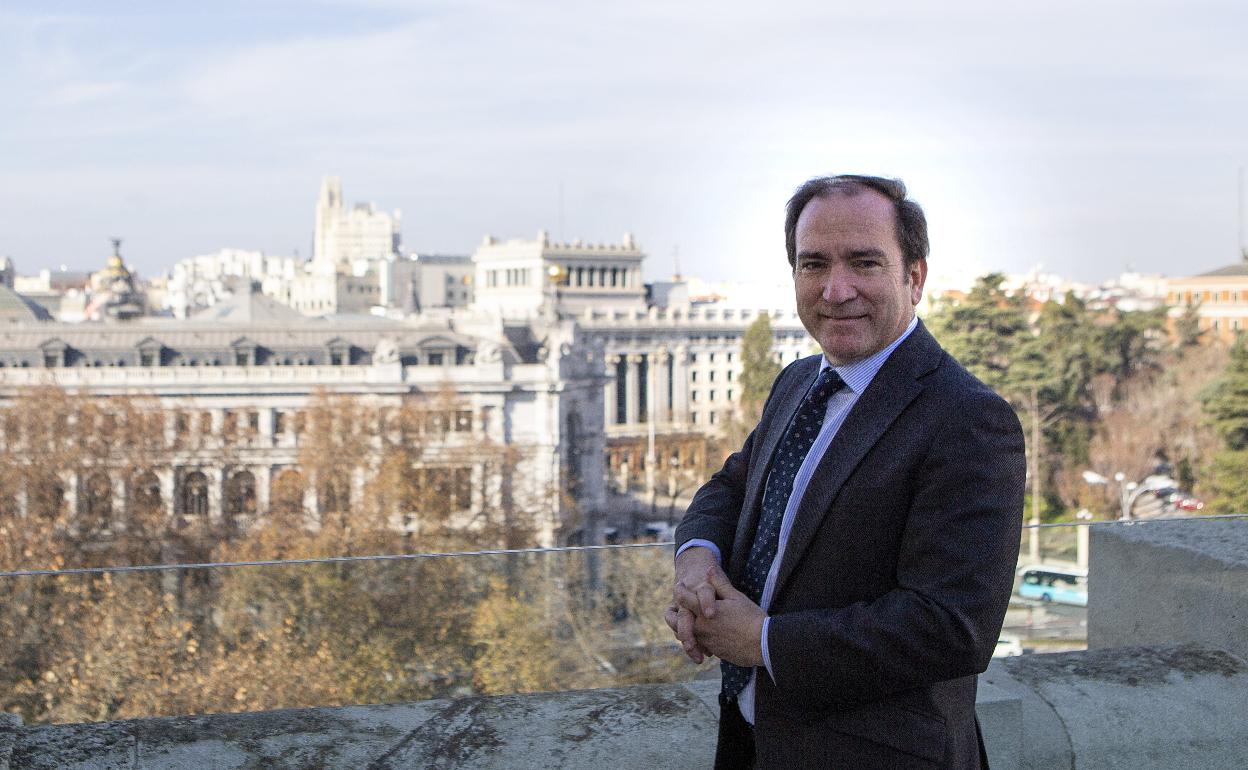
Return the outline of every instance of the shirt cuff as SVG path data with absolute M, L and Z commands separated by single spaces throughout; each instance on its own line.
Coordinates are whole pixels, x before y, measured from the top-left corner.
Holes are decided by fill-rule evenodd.
M 761 640 L 761 648 L 764 665 L 774 684 L 775 680 L 770 659 L 768 643 L 768 631 L 771 618 L 766 616 L 762 625 Z
M 677 557 L 682 553 L 692 547 L 705 547 L 711 550 L 717 562 L 722 564 L 721 552 L 717 545 L 708 540 L 695 538 L 686 542 L 680 546 L 675 555 Z

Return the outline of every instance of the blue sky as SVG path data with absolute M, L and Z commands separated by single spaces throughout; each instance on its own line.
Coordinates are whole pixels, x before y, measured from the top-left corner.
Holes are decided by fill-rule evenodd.
M 189 256 L 229 246 L 308 255 L 315 198 L 322 174 L 340 175 L 347 198 L 402 209 L 405 247 L 419 251 L 469 254 L 484 234 L 530 237 L 543 227 L 561 238 L 616 242 L 629 230 L 649 253 L 649 277 L 669 274 L 676 249 L 685 272 L 713 279 L 753 281 L 783 279 L 782 206 L 789 192 L 808 175 L 849 171 L 901 176 L 930 214 L 934 271 L 960 268 L 1023 271 L 1037 264 L 1081 280 L 1101 280 L 1126 268 L 1186 275 L 1237 259 L 1237 172 L 1248 158 L 1248 11 L 1234 2 L 892 2 L 880 8 L 829 2 L 513 2 L 253 2 L 204 3 L 0 3 L 0 248 L 26 273 L 48 266 L 95 267 L 107 253 L 109 236 L 124 236 L 126 257 L 147 275 Z

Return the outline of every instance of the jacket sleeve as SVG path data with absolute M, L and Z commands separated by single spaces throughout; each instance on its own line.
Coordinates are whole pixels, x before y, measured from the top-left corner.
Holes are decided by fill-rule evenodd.
M 984 387 L 968 391 L 935 434 L 926 454 L 916 463 L 914 489 L 902 532 L 895 572 L 896 586 L 874 600 L 833 609 L 809 609 L 772 616 L 768 639 L 778 701 L 795 710 L 853 708 L 907 689 L 982 672 L 990 661 L 1009 600 L 1019 548 L 1025 467 L 1023 437 L 1017 416 L 1006 402 Z

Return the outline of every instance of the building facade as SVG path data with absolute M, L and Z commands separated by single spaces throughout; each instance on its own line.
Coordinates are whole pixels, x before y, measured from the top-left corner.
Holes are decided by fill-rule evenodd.
M 1194 276 L 1169 279 L 1165 303 L 1170 307 L 1169 319 L 1173 332 L 1186 314 L 1193 314 L 1203 340 L 1232 343 L 1242 330 L 1248 329 L 1248 262 L 1241 262 Z
M 151 430 L 164 436 L 160 463 L 127 476 L 122 468 L 61 469 L 60 492 L 67 510 L 96 512 L 104 499 L 123 528 L 127 509 L 156 500 L 172 524 L 196 518 L 242 522 L 270 508 L 272 490 L 300 483 L 304 506 L 314 520 L 328 512 L 347 509 L 359 495 L 373 458 L 366 452 L 341 481 L 305 478 L 299 466 L 302 417 L 318 397 L 349 396 L 384 413 L 418 400 L 440 427 L 425 434 L 419 461 L 411 471 L 453 479 L 454 507 L 470 523 L 482 512 L 512 504 L 539 513 L 538 543 L 553 546 L 575 525 L 580 511 L 603 506 L 602 427 L 584 415 L 601 413 L 602 354 L 570 322 L 506 327 L 495 316 L 461 313 L 453 323 L 426 319 L 338 318 L 312 322 L 256 293 L 241 295 L 188 320 L 148 319 L 144 322 L 87 324 L 34 323 L 13 325 L 0 343 L 0 400 L 12 406 L 25 390 L 51 385 L 68 392 L 138 397 L 159 420 Z M 420 529 L 420 511 L 398 511 L 397 526 Z M 220 436 L 244 434 L 235 451 L 223 454 Z M 28 514 L 28 490 L 11 490 L 16 507 Z

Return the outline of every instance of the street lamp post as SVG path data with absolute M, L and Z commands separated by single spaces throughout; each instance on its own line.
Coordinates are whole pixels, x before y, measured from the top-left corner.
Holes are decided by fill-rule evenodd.
M 1135 504 L 1144 492 L 1156 490 L 1156 485 L 1150 483 L 1126 482 L 1126 474 L 1120 471 L 1114 474 L 1113 479 L 1118 485 L 1120 510 L 1119 521 L 1130 522 L 1134 520 L 1133 509 Z M 1109 485 L 1110 479 L 1091 470 L 1085 470 L 1082 474 L 1084 481 L 1090 485 Z

